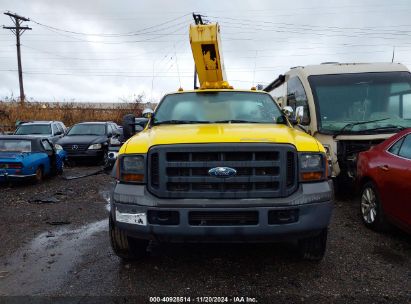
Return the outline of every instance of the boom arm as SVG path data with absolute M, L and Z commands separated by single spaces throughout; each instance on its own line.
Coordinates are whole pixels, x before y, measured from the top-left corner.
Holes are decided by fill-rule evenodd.
M 220 30 L 219 25 L 216 23 L 204 25 L 202 24 L 194 25 L 190 25 L 190 42 L 193 55 L 200 84 L 200 89 L 228 89 L 232 88 L 228 83 L 226 79 L 225 71 L 221 49 Z

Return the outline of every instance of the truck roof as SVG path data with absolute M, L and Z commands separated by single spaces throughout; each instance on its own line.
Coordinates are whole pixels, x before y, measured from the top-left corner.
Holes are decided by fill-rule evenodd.
M 335 74 L 348 73 L 355 73 L 378 72 L 385 72 L 402 71 L 409 72 L 406 66 L 400 63 L 323 63 L 325 64 L 314 65 L 300 66 L 292 68 L 285 74 L 293 74 L 299 72 L 306 76 L 315 75 Z
M 256 90 L 238 89 L 197 89 L 193 90 L 180 90 L 175 92 L 171 92 L 164 95 L 176 94 L 193 93 L 205 93 L 210 92 L 208 93 L 223 92 L 238 92 L 257 93 L 261 93 L 268 94 L 267 92 L 260 90 Z

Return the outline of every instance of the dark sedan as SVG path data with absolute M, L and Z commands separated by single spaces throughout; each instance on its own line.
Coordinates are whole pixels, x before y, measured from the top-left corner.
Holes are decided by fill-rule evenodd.
M 357 171 L 358 173 L 358 180 L 361 186 L 361 212 L 363 221 L 367 227 L 377 230 L 382 230 L 387 227 L 388 222 L 395 224 L 409 233 L 411 233 L 411 135 L 411 129 L 406 129 L 367 151 L 359 154 Z
M 57 143 L 59 145 L 67 152 L 69 161 L 78 161 L 83 160 L 103 163 L 103 164 L 107 163 L 108 151 L 109 144 L 112 137 L 118 135 L 111 122 L 82 122 L 71 127 L 66 136 L 59 140 Z

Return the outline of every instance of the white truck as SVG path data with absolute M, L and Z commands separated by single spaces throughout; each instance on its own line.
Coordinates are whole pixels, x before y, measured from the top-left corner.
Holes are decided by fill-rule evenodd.
M 316 137 L 325 146 L 333 178 L 337 177 L 337 182 L 345 182 L 356 177 L 356 159 L 359 152 L 366 150 L 403 129 L 411 126 L 411 75 L 409 71 L 404 65 L 397 63 L 323 63 L 325 64 L 295 67 L 269 84 L 264 90 L 270 93 L 281 107 L 290 115 L 295 115 L 296 109 L 303 107 L 304 111 L 302 120 L 297 127 Z

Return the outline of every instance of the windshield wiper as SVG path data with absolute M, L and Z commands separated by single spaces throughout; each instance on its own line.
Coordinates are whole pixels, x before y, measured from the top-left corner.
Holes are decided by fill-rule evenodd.
M 154 122 L 153 125 L 170 124 L 200 124 L 211 123 L 208 121 L 204 121 L 186 120 L 168 120 L 166 121 Z
M 350 123 L 347 124 L 337 132 L 334 136 L 334 137 L 336 136 L 344 133 L 344 131 L 351 130 L 354 126 L 358 125 L 371 123 L 383 121 L 390 119 L 391 118 L 382 118 L 384 119 L 373 120 L 365 121 Z
M 374 128 L 362 130 L 358 131 L 358 133 L 365 133 L 370 131 L 372 132 L 376 131 L 391 130 L 396 130 L 401 131 L 407 128 L 402 126 L 389 125 L 387 126 Z
M 253 121 L 243 120 L 234 119 L 230 120 L 225 120 L 213 121 L 213 123 L 263 123 L 261 122 Z

